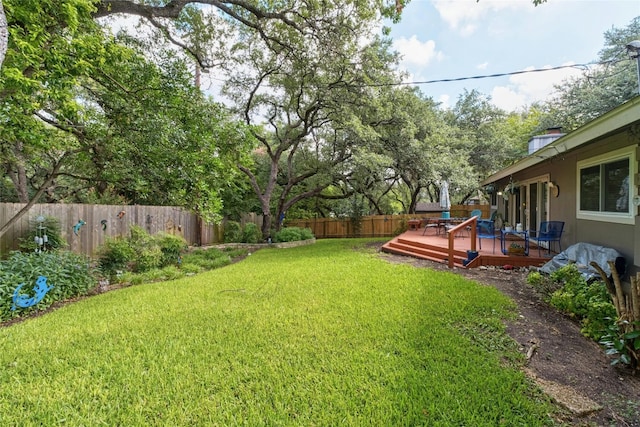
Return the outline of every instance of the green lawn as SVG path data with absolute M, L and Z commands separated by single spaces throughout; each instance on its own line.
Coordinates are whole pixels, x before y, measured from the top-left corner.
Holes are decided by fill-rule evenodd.
M 551 406 L 518 369 L 515 347 L 505 335 L 501 320 L 512 314 L 512 303 L 493 288 L 481 286 L 456 275 L 388 263 L 366 249 L 353 250 L 366 240 L 324 240 L 310 246 L 288 249 L 264 249 L 237 264 L 180 280 L 135 286 L 92 297 L 48 314 L 0 330 L 0 426 L 56 425 L 109 426 L 366 426 L 525 426 L 550 425 Z

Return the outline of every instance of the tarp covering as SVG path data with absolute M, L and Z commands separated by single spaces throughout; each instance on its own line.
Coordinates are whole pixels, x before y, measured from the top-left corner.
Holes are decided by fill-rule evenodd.
M 621 253 L 614 249 L 587 243 L 576 243 L 554 257 L 538 270 L 543 273 L 550 274 L 558 269 L 574 262 L 579 271 L 586 280 L 600 279 L 600 275 L 594 268 L 590 266 L 590 262 L 595 261 L 604 271 L 611 278 L 611 270 L 607 261 L 614 261 L 616 264 L 616 269 L 621 277 L 624 275 L 626 268 L 626 262 Z

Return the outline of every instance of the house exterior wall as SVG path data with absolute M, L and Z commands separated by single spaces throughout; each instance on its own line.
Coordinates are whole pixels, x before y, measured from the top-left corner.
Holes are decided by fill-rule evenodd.
M 562 237 L 562 249 L 579 242 L 586 242 L 613 248 L 625 255 L 631 275 L 640 272 L 640 219 L 636 209 L 635 224 L 624 224 L 592 220 L 578 219 L 577 214 L 578 192 L 578 162 L 598 156 L 621 148 L 638 145 L 637 137 L 632 137 L 626 128 L 614 134 L 606 136 L 569 152 L 561 152 L 561 147 L 556 155 L 536 165 L 513 174 L 510 178 L 513 182 L 519 183 L 539 177 L 546 176 L 559 187 L 559 193 L 557 198 L 550 194 L 548 208 L 549 220 L 557 220 L 566 222 Z M 504 189 L 509 183 L 509 178 L 498 181 L 497 188 Z M 504 204 L 499 202 L 497 210 L 504 214 Z M 635 186 L 630 187 L 635 191 L 639 183 L 636 177 Z M 630 174 L 638 173 L 637 166 Z
M 610 152 L 622 148 L 638 144 L 629 137 L 629 132 L 625 130 L 596 142 L 576 151 L 576 158 L 573 168 L 574 181 L 572 186 L 574 197 L 573 211 L 576 224 L 576 242 L 587 242 L 613 248 L 619 251 L 626 258 L 630 273 L 634 274 L 640 271 L 640 263 L 635 254 L 640 254 L 635 246 L 638 239 L 638 225 L 637 207 L 634 225 L 599 221 L 595 221 L 575 218 L 576 210 L 576 194 L 578 190 L 577 179 L 577 162 Z M 636 185 L 640 184 L 636 181 Z

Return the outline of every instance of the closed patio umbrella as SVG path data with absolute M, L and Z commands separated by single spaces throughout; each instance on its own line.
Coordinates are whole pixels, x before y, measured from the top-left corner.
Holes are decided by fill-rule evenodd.
M 448 187 L 448 181 L 443 181 L 441 186 L 440 197 L 440 206 L 442 210 L 442 218 L 447 218 L 451 215 L 449 213 L 451 206 Z

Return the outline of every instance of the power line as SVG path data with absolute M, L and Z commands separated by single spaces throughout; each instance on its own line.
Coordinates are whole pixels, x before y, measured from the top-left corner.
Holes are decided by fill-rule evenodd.
M 453 82 L 479 79 L 483 79 L 500 77 L 524 74 L 558 70 L 568 68 L 576 68 L 584 70 L 588 70 L 589 66 L 596 65 L 613 65 L 624 60 L 610 60 L 612 61 L 595 62 L 584 64 L 578 64 L 557 66 L 548 68 L 543 68 L 528 70 L 524 70 L 486 75 L 481 75 L 453 78 L 438 79 L 423 81 L 386 83 L 370 84 L 367 86 L 388 86 L 411 85 L 417 85 L 439 83 Z
M 553 71 L 568 68 L 573 68 L 580 69 L 584 71 L 588 70 L 590 66 L 614 65 L 620 62 L 626 61 L 628 59 L 617 59 L 608 61 L 585 63 L 587 64 L 580 64 L 564 65 L 546 68 L 542 68 L 509 72 L 484 75 L 480 75 L 452 78 L 446 78 L 422 81 L 402 82 L 376 83 L 361 84 L 360 87 L 374 87 L 397 86 L 424 85 L 429 84 L 453 82 L 493 78 L 532 73 L 537 73 L 549 71 Z M 226 80 L 213 77 L 210 77 L 211 80 L 225 81 Z M 269 85 L 265 85 L 265 87 L 272 87 Z
M 465 80 L 482 79 L 500 77 L 523 74 L 541 72 L 557 70 L 567 68 L 573 68 L 586 69 L 588 64 L 573 64 L 575 65 L 556 66 L 556 67 L 540 69 L 524 70 L 503 73 L 499 73 L 487 75 L 480 75 L 456 78 L 440 79 L 425 81 L 417 81 L 412 84 L 428 84 L 446 82 L 464 81 Z

